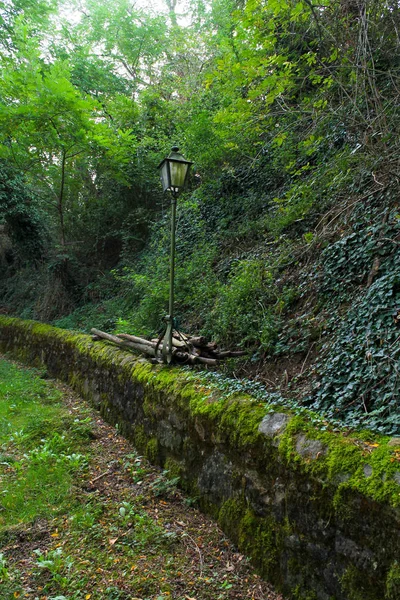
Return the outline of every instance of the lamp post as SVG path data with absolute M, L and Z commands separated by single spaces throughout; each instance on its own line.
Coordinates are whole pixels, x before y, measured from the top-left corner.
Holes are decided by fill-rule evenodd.
M 186 160 L 179 152 L 179 148 L 175 145 L 171 151 L 170 155 L 163 160 L 159 166 L 163 191 L 167 191 L 171 192 L 171 240 L 170 263 L 169 313 L 165 318 L 167 325 L 165 334 L 163 339 L 162 352 L 163 361 L 169 364 L 172 359 L 172 337 L 174 325 L 174 281 L 175 257 L 176 208 L 177 197 L 184 188 L 189 174 L 190 167 L 193 163 Z

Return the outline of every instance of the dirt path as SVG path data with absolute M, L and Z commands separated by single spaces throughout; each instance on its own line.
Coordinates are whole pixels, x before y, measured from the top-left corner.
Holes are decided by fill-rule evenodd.
M 55 383 L 62 391 L 69 415 L 90 425 L 89 465 L 75 485 L 70 509 L 49 520 L 38 520 L 30 525 L 15 526 L 2 535 L 3 552 L 19 574 L 22 590 L 0 599 L 7 600 L 19 597 L 34 600 L 168 600 L 231 600 L 235 599 L 278 600 L 284 599 L 256 574 L 244 556 L 238 553 L 216 524 L 192 506 L 193 500 L 184 496 L 157 468 L 151 467 L 117 431 L 106 423 L 65 385 Z

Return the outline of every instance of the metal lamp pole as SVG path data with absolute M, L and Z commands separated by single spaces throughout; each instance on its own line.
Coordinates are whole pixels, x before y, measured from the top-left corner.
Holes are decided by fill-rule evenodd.
M 163 340 L 162 353 L 163 361 L 169 364 L 172 358 L 172 341 L 174 325 L 174 286 L 175 264 L 175 247 L 176 225 L 176 216 L 177 196 L 175 192 L 171 192 L 172 196 L 171 201 L 171 238 L 170 261 L 170 274 L 169 297 L 169 313 L 165 318 L 167 325 L 166 332 Z
M 173 348 L 172 341 L 174 325 L 174 286 L 175 262 L 176 213 L 177 199 L 180 192 L 184 189 L 188 176 L 190 167 L 193 163 L 185 160 L 183 156 L 179 152 L 179 148 L 174 146 L 169 156 L 162 161 L 159 166 L 163 188 L 163 191 L 171 191 L 171 239 L 170 262 L 169 310 L 169 314 L 165 318 L 167 325 L 162 346 L 162 354 L 163 362 L 169 364 L 172 359 L 172 354 Z

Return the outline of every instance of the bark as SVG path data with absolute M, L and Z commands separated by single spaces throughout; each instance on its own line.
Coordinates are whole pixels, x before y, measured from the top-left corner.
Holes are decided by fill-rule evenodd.
M 194 346 L 199 347 L 203 347 L 207 345 L 207 341 L 205 337 L 204 336 L 201 336 L 197 337 L 189 337 L 189 342 Z
M 65 178 L 66 158 L 67 160 L 66 152 L 64 148 L 62 152 L 61 171 L 61 178 L 60 189 L 58 197 L 57 207 L 59 215 L 60 226 L 61 234 L 61 244 L 63 248 L 65 245 L 65 236 L 64 213 L 64 209 L 63 202 L 64 198 Z
M 155 348 L 145 344 L 120 339 L 119 337 L 109 334 L 108 334 L 94 328 L 90 330 L 96 337 L 104 339 L 113 343 L 123 348 L 132 349 L 137 350 L 143 353 L 147 354 L 151 356 L 156 356 Z
M 187 339 L 187 342 L 181 339 L 173 338 L 173 346 L 172 355 L 175 362 L 186 364 L 203 364 L 213 366 L 217 365 L 219 360 L 225 358 L 242 356 L 247 353 L 244 351 L 226 351 L 218 352 L 216 342 L 207 343 L 203 336 L 191 338 L 183 334 L 179 334 L 183 339 Z M 93 335 L 93 339 L 104 339 L 117 345 L 122 348 L 135 350 L 157 359 L 161 358 L 163 344 L 163 340 L 154 339 L 150 341 L 146 339 L 124 333 L 112 335 L 93 328 L 91 331 Z M 197 343 L 197 347 L 193 344 L 193 340 Z M 200 343 L 204 344 L 202 347 Z
M 156 344 L 152 342 L 154 341 L 152 340 L 150 341 L 146 339 L 135 336 L 128 334 L 123 333 L 121 334 L 116 334 L 118 338 L 125 339 L 129 341 L 133 342 L 150 346 L 154 348 L 155 348 Z

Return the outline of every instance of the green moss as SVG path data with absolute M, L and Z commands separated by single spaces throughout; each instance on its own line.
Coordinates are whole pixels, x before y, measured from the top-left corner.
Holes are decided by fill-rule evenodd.
M 305 432 L 306 425 L 302 416 L 294 415 L 288 423 L 283 433 L 280 437 L 279 444 L 279 451 L 281 455 L 287 463 L 302 462 L 296 451 L 296 442 L 295 435 L 301 432 Z
M 232 498 L 223 503 L 219 511 L 218 520 L 221 527 L 234 542 L 238 545 L 239 537 L 239 525 L 246 511 L 246 507 L 243 501 L 239 499 L 234 499 Z
M 159 445 L 158 441 L 156 437 L 152 437 L 147 443 L 146 446 L 145 455 L 146 457 L 151 463 L 156 464 L 159 462 Z
M 346 437 L 339 435 L 325 434 L 318 436 L 325 443 L 329 449 L 319 466 L 319 470 L 323 472 L 329 481 L 359 492 L 379 502 L 389 502 L 394 506 L 400 506 L 400 487 L 396 482 L 394 477 L 399 468 L 393 455 L 394 449 L 388 445 L 389 438 L 376 436 L 372 439 L 367 435 L 368 442 L 358 436 Z M 345 480 L 342 484 L 340 480 Z
M 218 520 L 222 528 L 227 534 L 238 546 L 241 551 L 251 557 L 264 576 L 278 585 L 282 583 L 279 577 L 278 559 L 281 551 L 283 538 L 288 535 L 290 529 L 287 523 L 279 523 L 271 516 L 262 518 L 257 516 L 245 503 L 241 498 L 227 500 L 222 506 L 219 512 Z
M 169 456 L 165 462 L 164 468 L 167 473 L 167 477 L 170 479 L 181 478 L 182 472 L 182 465 L 176 460 L 170 457 Z
M 187 427 L 184 456 L 185 464 L 194 464 L 199 453 L 189 433 L 199 425 L 208 441 L 222 445 L 227 455 L 250 457 L 265 467 L 261 476 L 281 477 L 284 470 L 311 483 L 309 501 L 314 503 L 316 515 L 328 519 L 333 514 L 346 524 L 360 518 L 357 501 L 360 496 L 385 504 L 400 505 L 400 488 L 394 480 L 399 463 L 394 459 L 394 448 L 388 446 L 388 438 L 365 434 L 343 435 L 326 430 L 328 426 L 311 414 L 293 415 L 280 439 L 279 448 L 273 447 L 269 438 L 259 433 L 258 427 L 267 409 L 249 396 L 227 396 L 181 369 L 149 364 L 105 342 L 93 342 L 89 336 L 58 330 L 50 326 L 0 317 L 0 329 L 4 331 L 2 345 L 9 335 L 14 353 L 38 364 L 48 356 L 55 360 L 53 370 L 82 393 L 87 375 L 84 366 L 80 372 L 80 364 L 87 365 L 91 376 L 101 370 L 111 379 L 110 390 L 123 390 L 126 382 L 131 381 L 143 388 L 143 406 L 146 428 L 140 423 L 122 422 L 121 427 L 151 462 L 158 463 L 165 453 L 154 434 L 158 420 L 173 412 Z M 289 524 L 276 522 L 272 516 L 258 517 L 241 497 L 228 499 L 220 508 L 201 498 L 199 503 L 212 514 L 218 514 L 218 519 L 225 532 L 236 542 L 241 550 L 252 557 L 262 573 L 279 585 L 281 581 L 279 558 L 283 551 L 283 541 L 290 531 Z M 365 575 L 350 567 L 343 576 L 342 585 L 349 600 L 377 600 L 372 583 L 365 588 Z M 319 440 L 327 450 L 317 458 L 303 457 L 296 450 L 299 434 L 304 434 L 308 439 Z M 196 475 L 187 474 L 175 458 L 167 457 L 165 467 L 174 478 L 186 473 L 184 485 L 194 491 Z M 387 600 L 397 600 L 399 596 L 399 568 L 395 562 L 386 580 Z M 303 585 L 298 588 L 298 600 L 312 600 L 307 589 L 307 574 L 299 562 L 294 571 Z M 110 408 L 109 395 L 99 389 L 103 413 L 113 422 L 119 422 L 121 415 L 104 412 Z M 235 490 L 245 489 L 240 480 L 244 473 L 238 468 L 233 477 Z
M 317 596 L 315 592 L 313 591 L 303 589 L 305 588 L 301 585 L 297 585 L 294 589 L 292 593 L 292 596 L 294 600 L 317 600 Z
M 219 428 L 226 433 L 232 445 L 236 446 L 241 450 L 256 443 L 260 436 L 258 429 L 261 421 L 265 413 L 265 408 L 253 402 L 251 398 L 245 398 L 232 399 L 224 405 L 224 409 L 221 415 Z
M 295 585 L 293 582 L 293 586 L 290 597 L 294 600 L 317 600 L 317 594 L 313 587 L 313 581 L 316 575 L 315 566 L 309 564 L 305 561 L 302 553 L 298 552 L 295 556 L 291 556 L 287 563 L 287 570 L 290 578 L 294 582 L 299 582 Z M 337 600 L 332 595 L 328 600 Z
M 342 488 L 348 488 L 359 492 L 379 502 L 388 502 L 394 506 L 400 506 L 400 487 L 394 479 L 394 475 L 399 469 L 397 461 L 393 460 L 394 448 L 388 446 L 389 437 L 385 436 L 378 436 L 367 431 L 362 434 L 346 435 L 342 433 L 333 433 L 329 431 L 320 431 L 317 423 L 310 422 L 305 415 L 296 415 L 291 418 L 285 431 L 280 440 L 279 451 L 288 464 L 296 465 L 305 471 L 323 479 L 328 485 L 339 486 L 335 503 L 337 507 Z M 324 445 L 325 449 L 317 459 L 303 458 L 296 452 L 297 435 L 301 433 L 306 435 L 309 440 L 318 440 Z M 372 468 L 372 474 L 367 476 L 363 469 Z
M 146 388 L 143 404 L 143 411 L 145 416 L 153 420 L 158 420 L 163 411 L 163 407 L 161 401 L 159 391 L 155 390 L 153 386 L 149 384 Z
M 350 491 L 344 484 L 340 484 L 336 490 L 333 499 L 333 506 L 335 514 L 338 519 L 343 522 L 350 522 L 357 517 L 358 510 L 353 501 L 353 496 Z
M 281 549 L 281 542 L 282 526 L 278 524 L 272 516 L 262 518 L 255 516 L 252 510 L 247 509 L 240 523 L 239 534 L 239 546 L 245 553 L 249 555 L 267 578 L 275 583 L 280 583 L 277 579 L 278 567 L 278 560 Z
M 347 568 L 340 580 L 342 589 L 346 594 L 346 598 L 349 600 L 383 600 L 379 592 L 369 579 L 365 571 L 360 571 L 353 565 Z
M 68 384 L 76 390 L 78 390 L 81 395 L 82 393 L 82 397 L 88 395 L 84 393 L 84 384 L 85 380 L 84 379 L 79 373 L 73 372 L 69 374 L 68 380 Z
M 158 368 L 148 363 L 136 361 L 131 367 L 130 371 L 131 377 L 140 383 L 148 384 L 155 376 L 155 370 Z
M 400 596 L 400 565 L 396 560 L 392 565 L 387 575 L 386 582 L 386 590 L 385 599 L 390 600 L 399 600 Z
M 144 452 L 145 451 L 148 440 L 148 439 L 145 433 L 144 426 L 139 424 L 135 426 L 133 433 L 133 442 L 136 448 L 142 452 Z

